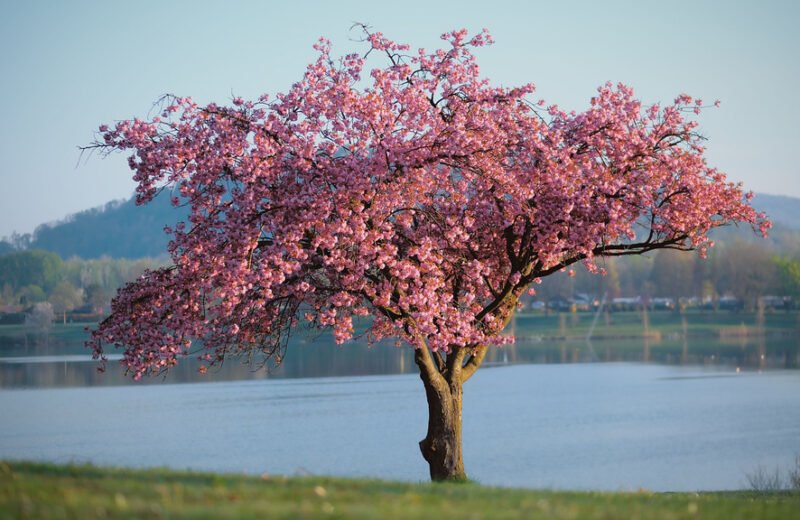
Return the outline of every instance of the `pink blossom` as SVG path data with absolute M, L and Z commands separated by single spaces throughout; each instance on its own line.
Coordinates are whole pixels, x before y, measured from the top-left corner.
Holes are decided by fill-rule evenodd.
M 684 93 L 671 104 L 644 107 L 627 85 L 602 84 L 584 112 L 567 112 L 541 101 L 532 104 L 533 83 L 511 88 L 494 86 L 481 75 L 471 48 L 492 42 L 487 32 L 470 38 L 464 29 L 443 34 L 444 49 L 414 52 L 376 32 L 367 35 L 367 52 L 333 60 L 329 40 L 316 43 L 318 57 L 288 91 L 252 102 L 236 97 L 232 106 L 200 105 L 185 97 L 168 98 L 160 115 L 148 121 L 136 119 L 102 127 L 96 147 L 128 152 L 139 205 L 149 202 L 164 185 L 173 191 L 172 203 L 189 206 L 188 221 L 169 227 L 172 266 L 148 272 L 119 291 L 112 304 L 112 314 L 95 330 L 89 343 L 98 359 L 109 345 L 125 349 L 122 362 L 135 378 L 169 369 L 198 344 L 203 364 L 220 363 L 226 356 L 256 353 L 281 361 L 288 331 L 302 316 L 314 326 L 332 329 L 337 344 L 351 339 L 354 332 L 352 316 L 369 316 L 369 342 L 390 336 L 413 347 L 445 352 L 513 341 L 501 334 L 521 295 L 547 276 L 583 261 L 594 273 L 598 257 L 645 252 L 663 247 L 706 250 L 709 230 L 731 222 L 744 222 L 765 234 L 772 224 L 750 206 L 750 196 L 707 163 L 691 111 L 703 105 Z M 362 76 L 364 67 L 382 58 L 383 62 Z

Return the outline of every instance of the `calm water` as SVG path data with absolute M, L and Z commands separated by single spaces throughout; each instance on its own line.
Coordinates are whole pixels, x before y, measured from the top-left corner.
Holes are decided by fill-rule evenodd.
M 622 363 L 526 365 L 482 369 L 465 387 L 464 446 L 468 474 L 484 484 L 541 488 L 690 490 L 746 488 L 745 474 L 761 466 L 772 468 L 789 463 L 800 448 L 800 371 L 744 372 Z M 417 376 L 403 375 L 357 377 L 50 389 L 5 389 L 0 397 L 0 458 L 90 462 L 106 465 L 157 466 L 254 473 L 365 476 L 424 481 L 428 472 L 416 445 L 426 427 L 425 399 Z
M 27 388 L 123 385 L 142 385 L 170 383 L 200 383 L 226 381 L 378 375 L 417 374 L 411 349 L 382 344 L 370 347 L 362 343 L 335 344 L 328 333 L 317 336 L 301 335 L 290 344 L 285 361 L 280 367 L 265 369 L 233 359 L 203 375 L 197 372 L 198 365 L 193 358 L 184 359 L 165 376 L 147 379 L 134 384 L 117 363 L 120 354 L 111 353 L 107 372 L 100 374 L 83 344 L 85 336 L 80 326 L 44 340 L 30 336 L 23 340 L 20 334 L 4 336 L 0 327 L 0 388 Z M 797 369 L 800 361 L 800 334 L 791 332 L 766 336 L 721 336 L 684 337 L 677 335 L 654 339 L 626 338 L 598 340 L 544 341 L 531 337 L 520 337 L 514 345 L 491 349 L 485 365 L 576 363 L 585 362 L 649 362 L 668 365 L 697 366 L 725 370 L 754 370 Z
M 92 463 L 120 466 L 163 466 L 260 474 L 325 474 L 427 481 L 427 468 L 416 445 L 426 431 L 426 403 L 410 350 L 381 345 L 370 349 L 363 345 L 332 346 L 327 338 L 293 343 L 286 364 L 269 372 L 233 362 L 204 377 L 187 361 L 164 377 L 133 385 L 112 361 L 107 374 L 98 374 L 76 335 L 71 333 L 40 341 L 0 336 L 0 451 L 0 458 Z M 633 340 L 545 343 L 521 339 L 515 346 L 492 350 L 488 362 L 465 387 L 464 446 L 468 475 L 484 484 L 541 488 L 690 490 L 746 488 L 746 474 L 761 468 L 787 467 L 800 451 L 800 376 L 796 335 L 769 337 Z

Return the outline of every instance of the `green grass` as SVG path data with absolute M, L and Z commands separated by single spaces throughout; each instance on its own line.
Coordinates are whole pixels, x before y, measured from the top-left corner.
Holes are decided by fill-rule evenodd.
M 88 325 L 91 328 L 97 327 L 95 323 L 54 323 L 52 327 L 46 336 L 33 331 L 24 325 L 0 325 L 0 346 L 3 350 L 3 355 L 30 355 L 38 353 L 51 353 L 56 350 L 61 354 L 87 354 L 88 352 L 83 345 L 90 335 L 85 329 Z
M 684 322 L 686 333 L 691 336 L 719 336 L 726 333 L 732 335 L 791 334 L 800 329 L 800 314 L 796 311 L 786 312 L 782 311 L 768 312 L 763 315 L 763 322 L 759 324 L 759 318 L 756 312 L 734 312 L 688 311 L 682 314 L 671 311 L 649 311 L 648 316 L 648 333 L 666 335 L 684 333 Z M 546 338 L 585 337 L 589 331 L 594 320 L 594 313 L 533 313 L 517 313 L 516 322 L 516 333 L 520 336 L 537 336 Z M 599 318 L 593 331 L 593 338 L 640 337 L 645 333 L 643 315 L 641 311 L 603 313 Z
M 736 518 L 783 519 L 800 518 L 800 494 L 739 492 L 703 493 L 615 493 L 539 491 L 491 488 L 472 483 L 458 484 L 421 484 L 319 477 L 290 478 L 278 477 L 254 477 L 159 470 L 108 469 L 91 466 L 64 466 L 18 462 L 0 463 L 0 518 L 78 518 L 358 518 L 407 519 L 419 518 L 454 519 L 508 518 L 587 519 L 678 519 L 682 518 L 727 519 Z
M 800 311 L 772 311 L 764 314 L 762 324 L 755 312 L 740 312 L 691 310 L 681 314 L 671 311 L 652 311 L 648 313 L 648 333 L 662 335 L 681 334 L 685 332 L 691 336 L 718 336 L 727 332 L 731 335 L 790 334 L 800 330 Z M 594 320 L 594 312 L 564 313 L 520 312 L 516 318 L 516 335 L 549 338 L 584 338 L 590 329 Z M 593 331 L 593 338 L 641 337 L 645 332 L 642 311 L 627 311 L 604 314 L 600 316 Z M 55 323 L 49 334 L 49 344 L 54 347 L 62 347 L 67 350 L 76 349 L 79 354 L 88 335 L 84 327 L 94 328 L 98 325 L 94 323 L 63 324 Z M 23 325 L 0 325 L 0 344 L 13 345 L 21 349 L 28 335 L 28 343 L 42 343 L 42 339 Z

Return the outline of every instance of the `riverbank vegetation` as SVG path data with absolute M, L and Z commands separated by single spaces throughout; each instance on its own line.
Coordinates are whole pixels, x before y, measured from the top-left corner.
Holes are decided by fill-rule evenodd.
M 797 492 L 751 492 L 653 493 L 646 490 L 631 492 L 571 492 L 491 488 L 474 483 L 458 484 L 420 484 L 372 480 L 317 477 L 243 476 L 153 469 L 143 470 L 98 468 L 94 466 L 8 462 L 0 464 L 0 517 L 9 518 L 323 518 L 439 518 L 511 518 L 586 519 L 615 518 L 663 519 L 695 518 L 714 519 L 744 518 L 782 519 L 799 518 L 800 496 Z
M 574 277 L 568 271 L 547 277 L 536 288 L 536 294 L 521 297 L 523 311 L 543 311 L 547 314 L 562 312 L 595 312 L 603 301 L 603 309 L 615 311 L 641 310 L 645 306 L 653 310 L 698 311 L 754 311 L 761 307 L 771 310 L 796 309 L 800 300 L 800 251 L 797 240 L 774 241 L 768 247 L 743 240 L 734 235 L 710 251 L 707 259 L 666 250 L 650 256 L 604 259 L 605 276 L 592 275 L 581 267 L 575 269 Z M 104 257 L 92 259 L 64 258 L 53 252 L 28 249 L 0 252 L 0 324 L 21 324 L 38 309 L 39 319 L 28 319 L 30 326 L 47 321 L 64 323 L 97 321 L 108 312 L 111 299 L 119 287 L 139 277 L 145 270 L 161 267 L 167 261 L 165 257 L 131 259 Z M 793 237 L 800 236 L 800 231 L 793 231 Z

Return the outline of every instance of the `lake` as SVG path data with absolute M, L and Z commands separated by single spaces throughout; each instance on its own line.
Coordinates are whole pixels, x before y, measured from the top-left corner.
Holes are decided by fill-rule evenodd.
M 464 418 L 465 466 L 470 477 L 484 484 L 533 488 L 678 491 L 747 488 L 746 475 L 761 468 L 787 467 L 800 451 L 800 371 L 783 368 L 797 365 L 797 338 L 735 339 L 742 345 L 686 344 L 685 339 L 665 340 L 648 345 L 637 339 L 594 344 L 567 342 L 496 349 L 488 367 L 483 367 L 465 387 Z M 295 345 L 284 367 L 268 373 L 232 362 L 214 374 L 199 377 L 190 363 L 165 378 L 132 385 L 115 371 L 100 376 L 82 351 L 31 345 L 5 348 L 0 363 L 0 458 L 74 462 L 133 467 L 160 466 L 258 474 L 367 476 L 415 481 L 427 481 L 427 469 L 416 444 L 425 434 L 427 417 L 424 393 L 408 349 L 355 345 L 334 347 L 323 342 Z M 662 363 L 625 362 L 632 351 Z M 323 377 L 333 369 L 349 376 Z M 584 362 L 589 359 L 611 359 L 605 363 Z M 556 364 L 529 364 L 538 359 Z M 677 363 L 665 364 L 662 354 Z M 681 365 L 682 352 L 690 363 Z

